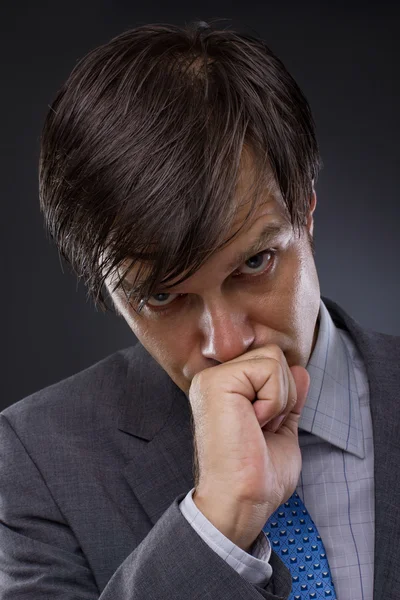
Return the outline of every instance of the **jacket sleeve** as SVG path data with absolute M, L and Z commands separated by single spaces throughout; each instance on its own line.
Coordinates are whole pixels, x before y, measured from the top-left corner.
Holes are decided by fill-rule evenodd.
M 249 550 L 249 552 L 244 551 L 224 535 L 208 520 L 198 508 L 193 500 L 193 493 L 196 488 L 192 488 L 179 505 L 180 510 L 190 524 L 207 544 L 211 548 L 237 572 L 251 584 L 257 584 L 262 587 L 266 586 L 272 576 L 272 569 L 269 563 L 271 552 L 271 547 L 269 543 L 268 538 L 262 530 Z
M 5 417 L 0 414 L 0 600 L 115 600 L 162 600 L 172 598 L 179 600 L 200 597 L 210 600 L 261 600 L 283 600 L 289 597 L 291 586 L 290 573 L 273 551 L 270 560 L 274 575 L 265 587 L 250 584 L 209 547 L 188 522 L 178 507 L 185 494 L 176 498 L 141 542 L 118 567 L 102 590 L 98 589 L 95 578 L 74 534 L 58 508 L 41 474 Z

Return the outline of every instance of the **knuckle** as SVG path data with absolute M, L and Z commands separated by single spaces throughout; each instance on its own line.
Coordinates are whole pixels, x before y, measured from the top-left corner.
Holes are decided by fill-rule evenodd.
M 269 345 L 268 346 L 268 352 L 271 357 L 271 358 L 275 358 L 277 361 L 281 362 L 284 355 L 282 349 L 276 344 L 271 344 Z
M 281 409 L 282 411 L 286 409 L 287 405 L 288 398 L 287 389 L 285 378 L 285 373 L 284 368 L 281 362 L 279 364 L 280 369 L 279 376 L 279 398 Z
M 271 369 L 272 368 L 277 372 L 282 374 L 283 376 L 284 372 L 283 366 L 281 361 L 275 357 L 271 357 L 268 359 L 271 365 Z
M 282 364 L 274 359 L 271 359 L 269 363 L 271 368 L 271 377 L 269 381 L 269 389 L 275 405 L 276 409 L 276 414 L 280 413 L 285 409 L 287 402 L 287 398 L 284 374 L 284 372 Z
M 269 359 L 269 358 L 277 360 L 279 362 L 284 358 L 284 354 L 281 348 L 276 344 L 267 344 L 263 346 L 255 349 L 247 353 L 247 358 L 251 360 Z

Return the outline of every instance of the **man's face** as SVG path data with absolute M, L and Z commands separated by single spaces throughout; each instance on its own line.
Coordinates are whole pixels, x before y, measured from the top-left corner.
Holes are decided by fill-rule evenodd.
M 308 222 L 303 228 L 301 237 L 295 234 L 275 193 L 271 193 L 257 210 L 252 219 L 234 240 L 215 254 L 192 276 L 177 286 L 152 296 L 138 316 L 127 302 L 123 292 L 118 290 L 112 293 L 114 303 L 139 341 L 168 374 L 178 387 L 187 395 L 194 375 L 204 369 L 227 361 L 267 344 L 277 344 L 285 354 L 289 366 L 297 365 L 306 366 L 316 340 L 320 295 L 319 283 L 309 237 L 313 231 L 313 215 L 316 199 L 313 193 Z M 247 252 L 258 240 L 263 229 L 271 225 L 280 227 L 280 231 L 264 242 L 257 252 Z M 248 213 L 248 205 L 238 210 L 233 233 Z M 241 181 L 245 184 L 247 171 L 242 172 Z M 243 253 L 240 261 L 234 260 Z M 127 277 L 133 282 L 133 274 Z

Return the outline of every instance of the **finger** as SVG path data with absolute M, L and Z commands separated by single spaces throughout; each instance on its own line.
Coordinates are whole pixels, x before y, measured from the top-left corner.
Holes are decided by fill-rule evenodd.
M 279 346 L 275 344 L 268 344 L 261 347 L 254 349 L 225 362 L 224 364 L 231 364 L 247 360 L 260 359 L 264 359 L 273 358 L 279 361 L 281 361 L 284 356 L 283 352 Z
M 286 402 L 284 410 L 267 424 L 264 429 L 268 431 L 275 432 L 286 420 L 291 411 L 293 410 L 296 405 L 297 401 L 297 390 L 295 380 L 286 360 L 285 356 L 283 355 L 285 377 L 286 379 Z
M 265 374 L 263 383 L 257 391 L 257 396 L 253 404 L 253 408 L 258 421 L 261 427 L 263 427 L 276 417 L 285 411 L 287 404 L 288 393 L 287 391 L 289 386 L 287 373 L 281 362 L 271 358 L 272 359 L 264 359 L 266 364 L 264 372 L 269 372 L 265 382 Z
M 278 433 L 288 434 L 298 436 L 298 425 L 301 413 L 304 407 L 306 401 L 310 383 L 310 377 L 306 369 L 300 366 L 294 366 L 290 368 L 296 384 L 297 394 L 297 400 L 295 405 L 289 414 L 284 423 L 282 423 Z
M 264 380 L 257 378 L 252 381 L 256 393 L 256 397 L 253 395 L 251 399 L 255 413 L 261 427 L 263 427 L 273 419 L 281 414 L 286 416 L 291 409 L 293 402 L 289 407 L 287 401 L 290 396 L 296 397 L 296 387 L 290 372 L 286 358 L 281 348 L 276 344 L 268 344 L 264 346 L 257 348 L 224 363 L 225 365 L 247 361 L 254 362 L 268 360 L 276 361 L 281 365 L 282 373 L 276 373 L 275 368 L 280 368 L 272 362 L 270 363 L 273 367 L 273 374 L 268 377 L 268 366 L 260 370 L 260 375 Z M 271 406 L 262 405 L 257 401 L 262 400 L 268 400 L 270 404 L 275 396 L 277 406 L 276 410 L 271 410 Z M 274 395 L 273 388 L 275 383 L 278 383 L 279 390 Z

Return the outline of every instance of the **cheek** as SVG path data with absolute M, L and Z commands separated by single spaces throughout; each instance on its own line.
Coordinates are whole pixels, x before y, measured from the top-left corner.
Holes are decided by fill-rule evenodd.
M 295 244 L 288 248 L 279 273 L 271 289 L 265 295 L 264 301 L 267 305 L 268 319 L 279 330 L 289 334 L 298 339 L 305 335 L 308 339 L 307 331 L 314 328 L 313 322 L 315 311 L 319 309 L 319 287 L 314 260 L 311 253 L 304 242 Z
M 302 246 L 296 256 L 293 269 L 292 298 L 291 302 L 290 315 L 291 326 L 295 333 L 299 350 L 302 356 L 308 356 L 313 338 L 315 326 L 320 306 L 320 291 L 318 278 L 314 260 L 311 253 L 311 249 Z
M 264 306 L 264 319 L 275 325 L 276 329 L 283 331 L 291 331 L 293 327 L 297 322 L 297 314 L 299 307 L 299 297 L 301 296 L 304 283 L 304 275 L 302 271 L 302 262 L 295 248 L 287 250 L 280 264 L 275 277 L 260 290 L 259 297 L 259 302 Z
M 160 322 L 152 323 L 140 317 L 130 315 L 126 320 L 131 329 L 139 341 L 151 355 L 163 368 L 169 372 L 184 364 L 189 352 L 189 346 L 188 337 L 185 331 L 179 332 L 176 326 L 170 327 L 160 324 Z

